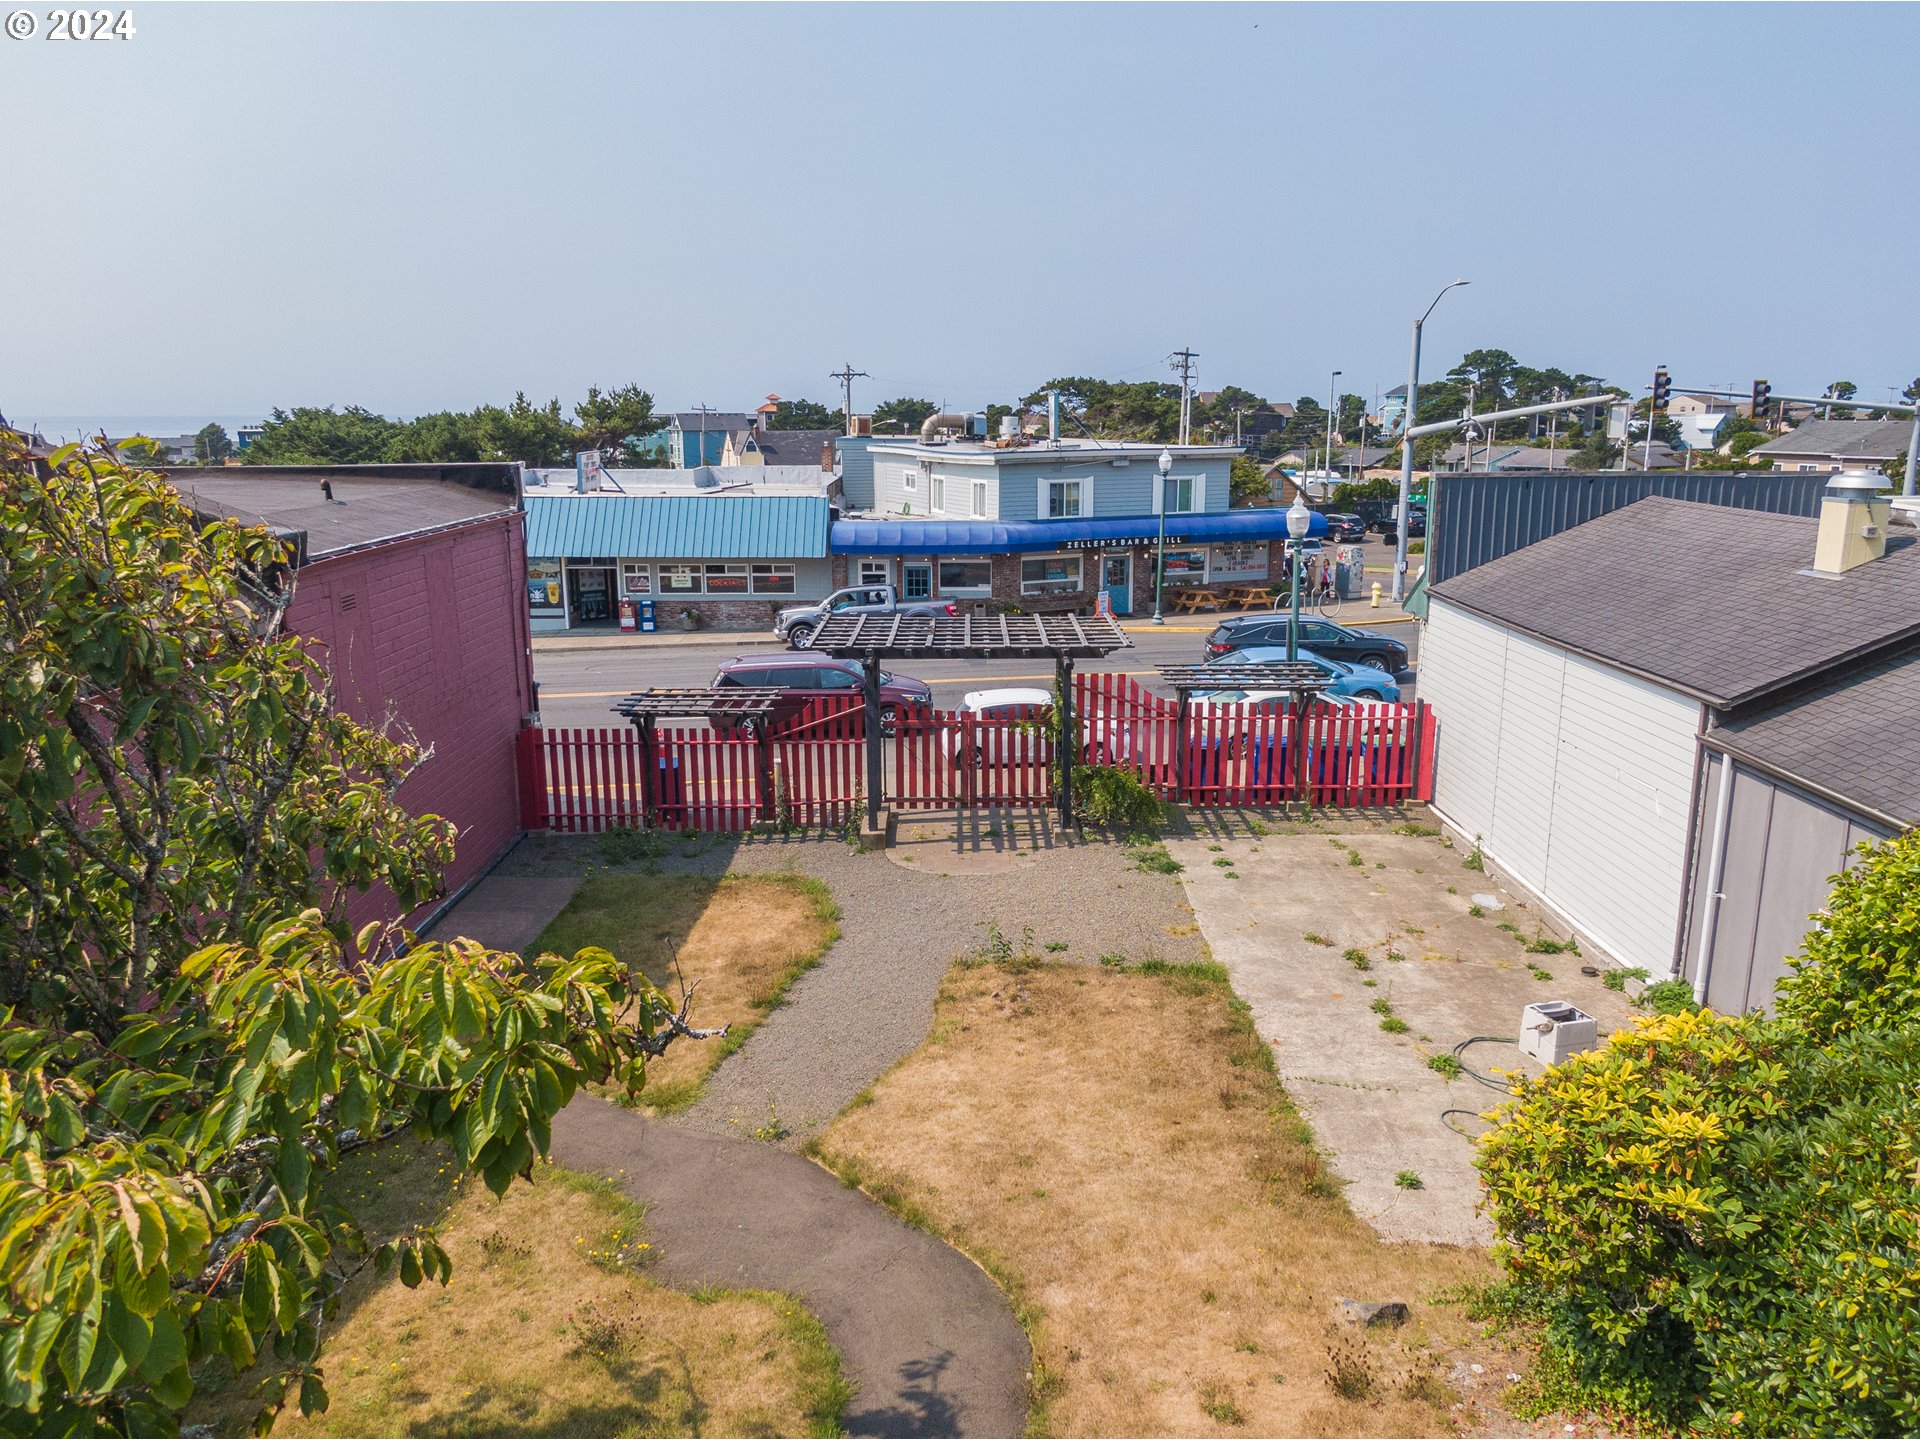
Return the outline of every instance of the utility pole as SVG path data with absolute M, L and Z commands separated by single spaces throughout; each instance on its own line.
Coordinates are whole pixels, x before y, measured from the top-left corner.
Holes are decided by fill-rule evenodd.
M 1180 375 L 1182 389 L 1179 428 L 1179 443 L 1184 446 L 1189 444 L 1193 363 L 1198 357 L 1196 352 L 1183 348 L 1167 358 Z
M 703 403 L 697 407 L 701 417 L 700 444 L 698 465 L 703 465 L 707 464 L 706 438 L 707 430 L 706 421 L 708 413 L 713 413 L 711 407 Z
M 830 377 L 841 381 L 843 386 L 843 420 L 846 434 L 850 436 L 854 434 L 853 417 L 853 408 L 851 402 L 851 383 L 856 378 L 871 378 L 867 373 L 854 370 L 849 362 L 845 362 L 841 372 L 830 372 Z
M 1338 407 L 1338 394 L 1337 379 L 1344 373 L 1339 370 L 1333 370 L 1330 375 L 1330 404 L 1327 417 L 1326 436 L 1326 447 L 1323 468 L 1330 476 L 1333 472 L 1331 455 L 1335 432 L 1335 423 Z

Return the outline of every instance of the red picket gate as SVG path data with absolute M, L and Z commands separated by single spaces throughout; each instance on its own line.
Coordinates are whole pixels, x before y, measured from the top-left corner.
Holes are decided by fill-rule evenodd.
M 643 743 L 637 730 L 528 728 L 518 738 L 521 808 L 525 828 L 583 833 L 650 823 L 663 828 L 737 832 L 764 818 L 812 827 L 844 823 L 864 801 L 865 735 L 862 701 L 852 696 L 815 702 L 765 737 L 753 729 L 657 729 L 652 748 L 653 773 L 643 792 Z M 1131 769 L 1164 798 L 1201 807 L 1269 807 L 1298 802 L 1303 781 L 1314 806 L 1368 807 L 1431 799 L 1436 726 L 1426 704 L 1311 705 L 1302 718 L 1283 705 L 1181 705 L 1147 691 L 1130 677 L 1094 672 L 1075 676 L 1074 697 L 1081 762 Z M 1048 803 L 1053 797 L 1050 715 L 1042 706 L 984 715 L 903 705 L 886 748 L 883 803 L 903 811 L 1014 803 Z

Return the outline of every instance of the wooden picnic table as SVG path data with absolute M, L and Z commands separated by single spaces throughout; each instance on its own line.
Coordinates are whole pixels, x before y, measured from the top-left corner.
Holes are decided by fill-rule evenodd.
M 1261 584 L 1241 584 L 1224 587 L 1221 592 L 1224 598 L 1247 609 L 1263 609 L 1269 606 L 1271 598 L 1268 586 Z
M 1187 614 L 1220 608 L 1219 598 L 1201 588 L 1169 589 L 1168 606 L 1177 613 Z

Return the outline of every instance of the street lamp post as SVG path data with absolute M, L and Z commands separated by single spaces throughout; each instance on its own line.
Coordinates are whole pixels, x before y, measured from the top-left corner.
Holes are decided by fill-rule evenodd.
M 1151 621 L 1154 625 L 1164 625 L 1163 611 L 1165 524 L 1167 502 L 1166 487 L 1173 463 L 1170 451 L 1163 448 L 1157 460 L 1158 480 L 1158 536 L 1156 546 L 1156 562 L 1154 608 Z
M 1400 482 L 1395 564 L 1392 582 L 1392 599 L 1397 603 L 1404 601 L 1408 535 L 1407 515 L 1410 504 L 1413 464 L 1413 442 L 1406 433 L 1417 421 L 1417 394 L 1422 328 L 1426 319 L 1448 291 L 1471 283 L 1463 278 L 1444 286 L 1413 326 L 1411 360 L 1406 402 L 1406 418 L 1403 428 L 1403 454 Z
M 1295 503 L 1286 511 L 1286 523 L 1290 541 L 1289 545 L 1291 578 L 1291 609 L 1287 643 L 1287 658 L 1290 663 L 1298 660 L 1298 634 L 1301 598 L 1301 572 L 1303 568 L 1303 544 L 1311 525 L 1312 513 L 1296 495 Z

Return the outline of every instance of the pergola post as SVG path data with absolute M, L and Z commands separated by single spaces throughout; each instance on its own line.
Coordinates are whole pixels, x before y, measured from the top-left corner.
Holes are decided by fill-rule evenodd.
M 1306 735 L 1306 715 L 1312 700 L 1311 692 L 1296 690 L 1292 707 L 1295 778 L 1303 816 L 1310 815 L 1312 807 L 1309 778 L 1308 745 Z
M 865 707 L 866 759 L 866 791 L 867 828 L 870 833 L 878 830 L 881 793 L 883 786 L 883 756 L 882 749 L 880 667 L 878 654 L 869 650 L 863 659 Z
M 1174 764 L 1174 799 L 1184 802 L 1186 796 L 1189 744 L 1188 726 L 1190 715 L 1190 692 L 1183 687 L 1176 690 L 1176 726 Z
M 653 828 L 653 797 L 655 793 L 654 757 L 656 752 L 655 719 L 650 715 L 643 715 L 636 718 L 639 735 L 640 761 L 639 793 L 641 826 L 645 829 Z
M 1056 752 L 1060 759 L 1060 785 L 1058 798 L 1060 821 L 1063 828 L 1072 824 L 1074 816 L 1073 774 L 1077 756 L 1076 733 L 1072 687 L 1073 666 L 1070 656 L 1056 655 L 1056 691 L 1059 697 L 1057 708 L 1058 734 Z

